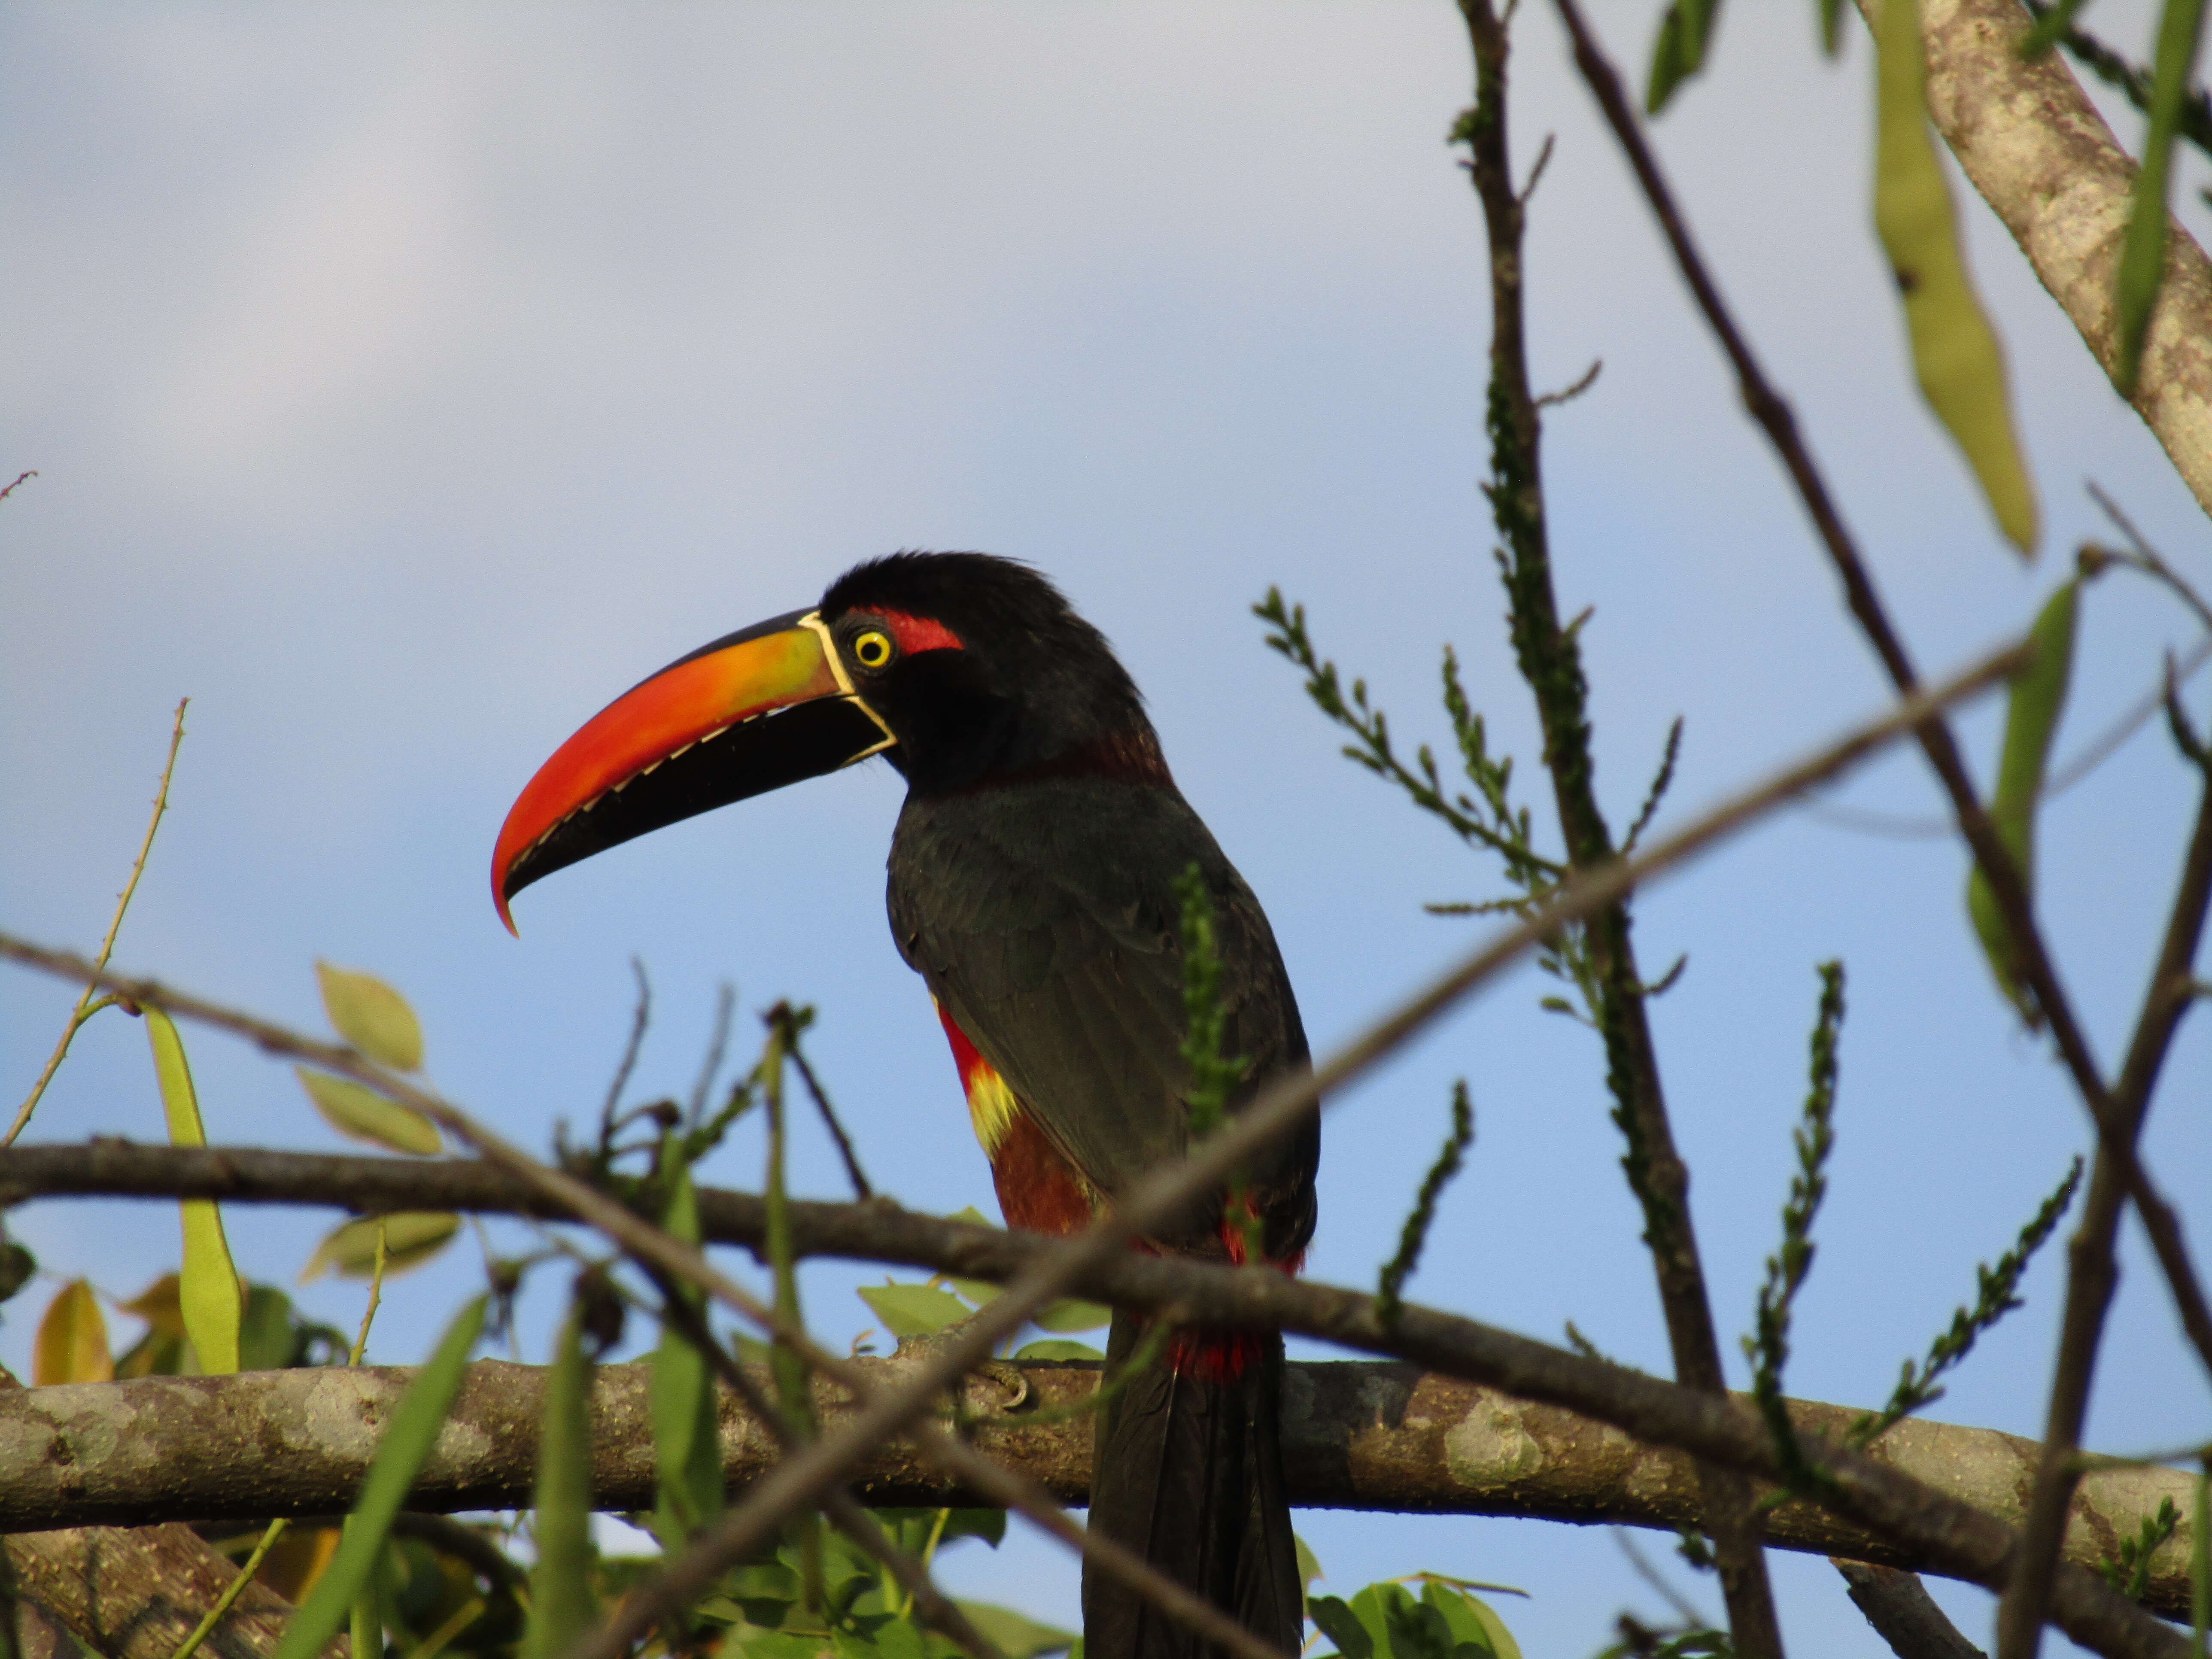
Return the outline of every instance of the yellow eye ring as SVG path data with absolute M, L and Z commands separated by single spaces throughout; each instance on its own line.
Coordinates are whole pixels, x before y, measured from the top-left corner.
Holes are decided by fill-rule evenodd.
M 878 630 L 871 629 L 856 635 L 850 648 L 854 658 L 863 668 L 880 669 L 889 662 L 893 653 L 893 645 L 888 635 Z

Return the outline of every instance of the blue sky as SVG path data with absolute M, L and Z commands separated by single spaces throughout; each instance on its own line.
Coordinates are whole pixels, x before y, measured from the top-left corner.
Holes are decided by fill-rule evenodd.
M 1443 138 L 1470 79 L 1453 9 L 1424 5 L 24 6 L 0 13 L 0 466 L 40 473 L 0 508 L 0 915 L 32 937 L 88 946 L 121 882 L 179 695 L 194 698 L 173 808 L 118 951 L 135 969 L 314 1029 L 318 956 L 390 978 L 422 1011 L 437 1085 L 526 1142 L 595 1110 L 629 1020 L 633 955 L 658 994 L 640 1088 L 686 1089 L 726 979 L 757 1011 L 781 996 L 817 1005 L 816 1054 L 872 1170 L 907 1203 L 992 1207 L 940 1037 L 881 920 L 881 863 L 898 781 L 879 765 L 690 822 L 532 890 L 507 938 L 484 888 L 505 806 L 539 761 L 598 707 L 646 672 L 720 632 L 807 602 L 854 560 L 898 547 L 979 547 L 1034 561 L 1112 638 L 1140 682 L 1182 784 L 1272 914 L 1317 1045 L 1353 1031 L 1470 941 L 1429 900 L 1487 896 L 1496 878 L 1342 760 L 1247 608 L 1273 583 L 1307 605 L 1316 635 L 1409 738 L 1431 736 L 1437 654 L 1448 641 L 1543 817 L 1527 697 L 1511 672 L 1477 485 L 1486 305 L 1480 216 Z M 1638 938 L 1651 970 L 1690 964 L 1653 1018 L 1708 1269 L 1734 1363 L 1789 1172 L 1815 963 L 1840 956 L 1851 973 L 1832 1194 L 1800 1317 L 1795 1390 L 1871 1402 L 1970 1289 L 2087 1137 L 2061 1074 L 2008 1019 L 1975 957 L 1946 840 L 1872 835 L 1787 813 L 1647 896 Z M 1533 206 L 1531 328 L 1540 380 L 1560 386 L 1604 362 L 1595 390 L 1551 418 L 1546 459 L 1562 607 L 1595 607 L 1584 637 L 1598 726 L 1599 787 L 1617 823 L 1638 803 L 1675 715 L 1686 720 L 1682 763 L 1663 823 L 1875 709 L 1884 687 L 1571 75 L 1548 9 L 1526 8 L 1517 75 L 1522 164 L 1547 133 L 1556 153 Z M 2002 234 L 1963 194 L 1976 277 L 2003 333 L 2048 526 L 2033 570 L 2006 551 L 1919 401 L 1867 225 L 1868 52 L 1812 50 L 1808 7 L 1731 8 L 1711 70 L 1656 136 L 1726 289 L 1826 465 L 1907 638 L 1930 672 L 1966 660 L 2031 616 L 2085 535 L 2105 533 L 2081 488 L 2094 477 L 2186 573 L 2212 576 L 2203 520 Z M 1443 1123 L 1451 1080 L 1468 1079 L 1480 1134 L 1414 1293 L 1555 1340 L 1569 1318 L 1618 1356 L 1666 1364 L 1594 1042 L 1541 1011 L 1532 973 L 1494 988 L 1334 1106 L 1312 1271 L 1355 1284 L 1384 1257 Z M 2185 778 L 2154 726 L 2045 813 L 2040 904 L 2100 1054 L 2112 1063 L 2145 978 L 2191 810 Z M 1418 1568 L 1521 1584 L 1509 1615 L 1533 1655 L 1600 1647 L 1624 1607 L 1659 1611 L 1604 1533 L 1532 1522 L 1310 1515 L 1301 1523 L 1338 1589 Z M 2203 1381 L 2132 1231 L 2091 1437 L 2112 1450 L 2201 1437 Z M 2168 600 L 2118 575 L 2087 597 L 2076 695 L 2058 744 L 2078 750 L 2193 638 Z M 48 1266 L 126 1296 L 174 1260 L 172 1213 L 155 1206 L 40 1206 L 19 1230 Z M 143 1034 L 113 1014 L 90 1027 L 33 1134 L 161 1133 Z M 2056 1261 L 1935 1414 L 2033 1434 L 2062 1289 Z M 212 1036 L 186 1034 L 217 1139 L 328 1146 L 284 1069 Z M 2148 1140 L 2154 1169 L 2203 1234 L 2212 1052 L 2191 1028 L 2178 1045 Z M 1823 1563 L 1778 1558 L 1793 1651 L 1881 1652 Z M 962 1586 L 1066 1617 L 1073 1570 L 1053 1549 L 1015 1542 L 951 1571 Z M 0 1057 L 25 1085 L 59 1029 L 67 988 L 0 976 Z M 400 1284 L 374 1353 L 414 1357 L 475 1269 L 463 1254 Z M 251 1272 L 289 1280 L 320 1218 L 241 1214 L 231 1225 Z M 1907 819 L 1936 809 L 1917 762 L 1879 764 L 1836 798 Z M 819 1322 L 854 1333 L 863 1273 L 811 1272 Z M 1655 5 L 1593 9 L 1625 56 L 1640 61 Z M 741 1133 L 709 1171 L 750 1185 L 757 1139 Z M 2131 50 L 2145 9 L 2108 0 L 2094 15 Z M 802 1150 L 800 1184 L 838 1190 L 826 1146 Z M 0 1332 L 10 1363 L 25 1353 L 36 1288 Z M 1986 773 L 1996 741 L 1988 710 L 1961 723 Z M 302 1292 L 349 1325 L 357 1287 Z M 1973 1632 L 1988 1628 L 1978 1592 L 1944 1592 Z

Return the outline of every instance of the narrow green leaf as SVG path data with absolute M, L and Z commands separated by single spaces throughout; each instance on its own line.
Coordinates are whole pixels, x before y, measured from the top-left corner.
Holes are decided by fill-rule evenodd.
M 238 1370 L 243 1303 L 240 1277 L 228 1249 L 220 1212 L 212 1200 L 187 1199 L 179 1203 L 182 1237 L 179 1292 L 183 1324 L 205 1375 L 228 1375 Z M 202 1147 L 206 1140 L 185 1053 L 173 1023 L 163 1010 L 148 1007 L 143 1015 L 173 1146 Z
M 1902 300 L 1917 377 L 1923 397 L 1963 452 L 2003 533 L 2024 556 L 2033 556 L 2038 537 L 2038 507 L 2013 423 L 2001 347 L 1972 289 L 1965 266 L 1950 191 L 1930 135 L 1924 102 L 1924 62 L 1917 0 L 1884 0 L 1876 29 L 1878 54 L 1875 219 Z
M 2165 0 L 2156 38 L 2147 136 L 2116 280 L 2120 340 L 2115 383 L 2124 396 L 2134 396 L 2144 346 L 2164 275 L 2172 151 L 2199 51 L 2206 0 Z
M 1033 1315 L 1031 1322 L 1040 1328 L 1061 1334 L 1103 1328 L 1111 1323 L 1112 1310 L 1107 1306 L 1075 1298 L 1063 1298 L 1046 1304 Z
M 1103 1352 L 1093 1346 L 1066 1339 L 1044 1339 L 1025 1344 L 1014 1352 L 1012 1357 L 1014 1360 L 1077 1361 L 1103 1362 L 1105 1357 Z
M 593 1585 L 596 1555 L 590 1535 L 590 1366 L 583 1350 L 581 1308 L 577 1308 L 563 1322 L 548 1379 L 535 1498 L 537 1560 L 532 1577 L 532 1616 L 522 1643 L 522 1659 L 557 1659 L 592 1628 L 599 1616 Z
M 419 1023 L 409 1005 L 396 989 L 370 974 L 340 969 L 319 960 L 316 968 L 325 1010 L 332 1026 L 344 1041 L 373 1062 L 403 1071 L 414 1071 L 422 1063 L 422 1041 Z
M 959 1322 L 973 1311 L 966 1303 L 948 1291 L 925 1284 L 901 1283 L 860 1288 L 859 1295 L 894 1336 L 902 1339 L 933 1334 Z
M 706 1357 L 670 1323 L 665 1322 L 651 1369 L 651 1397 L 657 1473 L 656 1528 L 664 1549 L 672 1551 L 721 1511 L 725 1496 L 720 1449 L 716 1392 Z M 673 1237 L 696 1245 L 701 1241 L 696 1193 L 673 1135 L 665 1138 L 660 1158 L 670 1193 L 662 1226 Z M 703 1312 L 703 1299 L 690 1286 L 676 1291 L 695 1311 Z
M 1007 1659 L 1040 1659 L 1041 1656 L 1066 1651 L 1075 1641 L 1075 1633 L 1036 1621 L 1011 1609 L 985 1602 L 957 1600 L 955 1604 L 966 1614 L 978 1631 L 1000 1650 Z
M 447 1212 L 402 1212 L 382 1217 L 362 1218 L 345 1222 L 326 1235 L 301 1273 L 301 1282 L 308 1283 L 329 1272 L 344 1278 L 367 1279 L 373 1272 L 379 1227 L 385 1230 L 386 1256 L 385 1272 L 387 1278 L 422 1264 L 436 1255 L 459 1231 L 459 1217 Z
M 469 1358 L 483 1330 L 489 1298 L 480 1295 L 462 1308 L 394 1408 L 338 1549 L 285 1631 L 271 1659 L 316 1659 L 349 1614 L 357 1591 L 367 1584 L 395 1518 L 453 1404 Z
M 1721 0 L 1670 0 L 1655 41 L 1647 88 L 1646 113 L 1658 114 L 1681 83 L 1702 70 L 1717 20 Z
M 2039 614 L 2029 635 L 2035 660 L 2011 685 L 1997 784 L 1989 810 L 2000 839 L 2012 856 L 2031 898 L 2034 890 L 2034 823 L 2052 740 L 2069 687 L 2079 580 L 2069 580 L 2057 588 Z M 1991 889 L 1978 866 L 1970 875 L 1967 895 L 1970 915 L 2000 988 L 2033 1027 L 2040 1019 L 2017 972 L 2014 944 Z
M 1832 58 L 1838 53 L 1841 44 L 1841 25 L 1844 10 L 1844 0 L 1819 0 L 1819 38 L 1821 49 L 1825 55 Z
M 334 1128 L 349 1137 L 392 1151 L 420 1156 L 434 1156 L 444 1149 L 437 1127 L 418 1112 L 390 1101 L 359 1083 L 300 1067 L 295 1072 L 321 1116 Z

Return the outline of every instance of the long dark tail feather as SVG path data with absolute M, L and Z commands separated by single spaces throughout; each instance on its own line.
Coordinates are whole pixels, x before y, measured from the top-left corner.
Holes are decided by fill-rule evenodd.
M 1280 1336 L 1270 1334 L 1243 1343 L 1257 1350 L 1232 1379 L 1212 1380 L 1164 1354 L 1122 1390 L 1097 1420 L 1090 1525 L 1205 1596 L 1273 1646 L 1296 1656 L 1304 1640 L 1303 1597 L 1284 1475 L 1279 1417 L 1285 1354 Z M 1083 1582 L 1085 1659 L 1218 1659 L 1223 1652 L 1086 1562 Z M 1108 1376 L 1117 1376 L 1137 1346 L 1145 1328 L 1135 1316 L 1116 1312 L 1109 1340 Z

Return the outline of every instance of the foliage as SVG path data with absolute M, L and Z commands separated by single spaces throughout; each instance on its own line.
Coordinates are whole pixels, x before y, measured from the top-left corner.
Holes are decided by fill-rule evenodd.
M 2181 1522 L 2179 1510 L 2170 1497 L 2164 1499 L 2155 1514 L 2143 1517 L 2136 1536 L 2120 1539 L 2113 1555 L 2100 1566 L 2100 1575 L 2117 1590 L 2139 1601 L 2148 1591 L 2152 1558 L 2156 1551 L 2173 1537 Z
M 1943 1396 L 1936 1379 L 1966 1359 L 1978 1339 L 2007 1313 L 2023 1305 L 2017 1290 L 2030 1262 L 2068 1209 L 2082 1174 L 2082 1161 L 2076 1156 L 2066 1176 L 2021 1231 L 2013 1247 L 2000 1256 L 1996 1265 L 1976 1265 L 1978 1295 L 1973 1307 L 1957 1309 L 1949 1327 L 1934 1340 L 1923 1361 L 1905 1360 L 1889 1401 L 1880 1413 L 1860 1418 L 1850 1432 L 1853 1444 L 1868 1445 L 1903 1417 L 1919 1410 Z
M 1389 1581 L 1366 1587 L 1347 1601 L 1328 1596 L 1310 1599 L 1308 1613 L 1322 1635 L 1334 1644 L 1338 1659 L 1520 1659 L 1520 1650 L 1498 1614 L 1473 1592 L 1478 1589 L 1521 1594 L 1507 1587 L 1475 1583 L 1426 1574 L 1417 1576 L 1422 1588 L 1418 1601 L 1401 1582 Z

